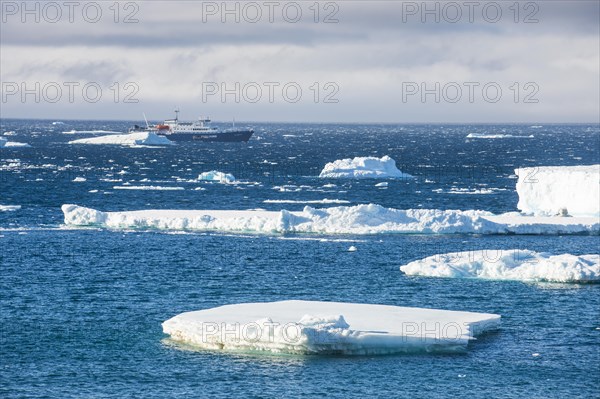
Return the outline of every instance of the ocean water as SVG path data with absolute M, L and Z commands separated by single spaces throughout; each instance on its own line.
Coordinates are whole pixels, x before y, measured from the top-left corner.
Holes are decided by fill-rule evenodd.
M 268 200 L 346 200 L 352 204 L 373 203 L 396 208 L 480 209 L 498 213 L 516 210 L 514 168 L 543 165 L 572 165 L 600 163 L 600 130 L 598 125 L 376 125 L 253 124 L 256 133 L 249 143 L 179 145 L 165 148 L 132 148 L 68 145 L 66 141 L 87 136 L 62 134 L 70 130 L 126 130 L 130 122 L 66 121 L 62 126 L 39 120 L 1 120 L 0 130 L 8 140 L 31 143 L 31 148 L 0 149 L 0 205 L 22 205 L 21 210 L 0 213 L 0 397 L 104 398 L 109 397 L 419 397 L 531 397 L 535 398 L 600 397 L 597 381 L 600 370 L 600 285 L 551 284 L 406 277 L 398 266 L 436 253 L 468 250 L 524 248 L 542 252 L 579 254 L 599 253 L 599 236 L 486 236 L 468 235 L 276 236 L 62 228 L 61 204 L 72 203 L 106 211 L 142 209 L 302 209 L 304 204 L 264 203 Z M 216 353 L 175 346 L 162 333 L 161 322 L 181 312 L 234 303 L 285 299 L 361 302 L 497 313 L 503 316 L 501 330 L 475 340 L 463 354 L 414 354 L 382 356 L 266 356 Z M 325 163 L 342 157 L 391 155 L 401 170 L 417 177 L 413 180 L 390 180 L 388 188 L 377 188 L 374 180 L 325 180 L 316 178 Z M 231 186 L 193 181 L 200 173 L 216 169 L 255 184 Z M 178 191 L 119 190 L 113 187 L 126 184 L 184 188 Z M 535 136 L 530 138 L 465 139 L 469 133 Z M 353 244 L 357 252 L 346 251 Z

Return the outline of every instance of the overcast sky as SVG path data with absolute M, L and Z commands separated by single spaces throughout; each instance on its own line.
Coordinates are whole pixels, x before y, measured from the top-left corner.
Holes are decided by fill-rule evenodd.
M 170 117 L 174 108 L 179 107 L 184 120 L 207 114 L 216 120 L 338 122 L 586 122 L 600 122 L 600 1 L 578 1 L 496 2 L 428 2 L 424 9 L 423 2 L 363 1 L 307 2 L 228 2 L 225 10 L 222 2 L 183 1 L 105 2 L 78 2 L 71 6 L 61 2 L 28 2 L 25 10 L 21 1 L 1 1 L 0 74 L 2 85 L 1 118 L 97 119 L 140 119 L 143 111 L 152 120 Z

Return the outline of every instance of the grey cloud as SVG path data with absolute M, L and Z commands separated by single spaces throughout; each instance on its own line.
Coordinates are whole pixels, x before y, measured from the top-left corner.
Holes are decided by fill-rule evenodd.
M 537 35 L 545 32 L 583 34 L 597 34 L 600 15 L 600 3 L 596 1 L 574 1 L 520 2 L 519 20 L 536 10 L 525 5 L 532 4 L 539 8 L 533 17 L 539 19 L 537 24 L 514 23 L 513 2 L 486 2 L 500 4 L 503 15 L 498 23 L 487 22 L 482 16 L 483 1 L 475 10 L 473 23 L 469 22 L 464 2 L 427 2 L 427 7 L 444 7 L 451 3 L 460 5 L 463 15 L 457 23 L 450 23 L 442 18 L 439 23 L 435 23 L 432 16 L 427 16 L 427 23 L 421 23 L 422 2 L 362 1 L 337 2 L 339 10 L 335 16 L 340 23 L 314 23 L 312 15 L 306 15 L 300 22 L 293 24 L 278 18 L 273 24 L 265 19 L 258 23 L 236 22 L 221 23 L 217 17 L 203 23 L 199 6 L 202 2 L 173 2 L 158 1 L 140 3 L 139 23 L 127 24 L 113 22 L 108 16 L 95 25 L 78 19 L 74 24 L 63 21 L 55 24 L 43 23 L 22 23 L 14 18 L 2 24 L 0 40 L 3 45 L 33 46 L 71 46 L 75 45 L 96 46 L 145 47 L 198 47 L 223 44 L 240 45 L 267 44 L 275 45 L 286 44 L 305 46 L 313 46 L 322 43 L 352 42 L 359 40 L 368 40 L 381 34 L 398 36 L 401 41 L 403 37 L 446 35 L 470 33 L 475 35 L 515 33 Z M 405 15 L 407 4 L 419 7 L 416 15 Z M 319 18 L 324 18 L 323 11 Z

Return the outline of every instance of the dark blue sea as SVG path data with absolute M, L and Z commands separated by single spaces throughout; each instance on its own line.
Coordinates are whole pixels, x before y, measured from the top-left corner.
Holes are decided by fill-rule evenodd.
M 264 203 L 268 200 L 304 200 L 339 199 L 355 204 L 374 203 L 393 208 L 478 209 L 499 213 L 517 210 L 514 168 L 532 166 L 600 164 L 600 125 L 427 125 L 251 124 L 257 132 L 248 143 L 199 143 L 157 148 L 136 148 L 66 144 L 86 134 L 62 134 L 71 130 L 127 130 L 131 122 L 15 120 L 2 119 L 0 130 L 9 141 L 29 143 L 31 148 L 0 148 L 0 205 L 20 205 L 22 209 L 0 212 L 0 398 L 205 398 L 354 397 L 585 398 L 600 397 L 600 285 L 534 284 L 518 282 L 407 277 L 398 270 L 400 265 L 437 253 L 483 249 L 529 249 L 541 252 L 582 254 L 599 253 L 599 236 L 362 235 L 358 236 L 265 235 L 146 231 L 118 231 L 64 228 L 61 204 L 71 203 L 105 211 L 151 209 L 302 209 L 304 204 Z M 502 328 L 473 342 L 466 353 L 374 356 L 260 356 L 184 350 L 168 343 L 160 324 L 178 313 L 234 303 L 286 299 L 359 302 L 495 313 L 502 315 Z M 343 157 L 391 155 L 401 170 L 417 177 L 413 180 L 390 180 L 387 188 L 375 187 L 376 180 L 324 180 L 317 177 L 324 164 Z M 202 184 L 193 181 L 202 171 L 225 171 L 253 185 Z M 126 184 L 185 188 L 178 191 L 114 190 L 114 186 Z M 531 138 L 467 139 L 469 133 L 504 134 Z M 455 194 L 459 190 L 491 192 L 487 194 Z M 359 249 L 348 253 L 351 244 Z

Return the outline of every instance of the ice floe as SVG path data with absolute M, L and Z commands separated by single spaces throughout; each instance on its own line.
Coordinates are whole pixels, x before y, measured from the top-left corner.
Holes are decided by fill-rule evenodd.
M 302 211 L 226 210 L 150 210 L 115 212 L 104 212 L 75 205 L 65 204 L 62 208 L 65 218 L 65 224 L 73 226 L 99 226 L 112 229 L 150 229 L 246 232 L 269 234 L 275 233 L 358 234 L 397 233 L 418 234 L 598 234 L 600 230 L 600 221 L 596 218 L 576 218 L 523 216 L 517 213 L 494 215 L 490 212 L 473 210 L 453 210 L 419 209 L 400 210 L 372 204 L 333 207 L 322 209 L 316 209 L 306 205 Z
M 0 148 L 19 148 L 30 147 L 30 145 L 26 143 L 8 141 L 8 140 L 2 137 L 0 137 Z
M 123 133 L 121 132 L 102 130 L 71 130 L 69 131 L 63 131 L 63 134 L 96 134 L 115 135 L 123 135 Z
M 492 194 L 499 191 L 506 191 L 506 189 L 494 188 L 469 189 L 465 188 L 454 188 L 454 187 L 447 191 L 440 189 L 433 189 L 432 192 L 449 194 L 458 195 L 485 195 Z
M 164 333 L 170 335 L 171 340 L 203 349 L 219 351 L 308 355 L 330 354 L 351 355 L 371 355 L 401 353 L 446 352 L 463 352 L 474 338 L 484 333 L 499 328 L 500 316 L 495 314 L 364 304 L 291 300 L 278 302 L 237 304 L 180 314 L 162 323 Z
M 528 136 L 523 135 L 501 134 L 497 134 L 475 133 L 470 133 L 465 137 L 467 138 L 488 139 L 493 139 L 514 138 L 534 138 L 534 135 L 526 135 Z
M 205 181 L 209 181 L 223 183 L 232 183 L 236 181 L 235 177 L 231 174 L 226 173 L 214 170 L 210 171 L 204 172 L 199 175 L 197 180 Z
M 412 178 L 413 176 L 402 172 L 397 168 L 395 160 L 386 155 L 381 158 L 373 157 L 358 157 L 338 160 L 326 164 L 319 176 L 322 178 Z
M 127 185 L 124 185 L 120 186 L 113 186 L 113 189 L 120 190 L 137 190 L 158 191 L 175 191 L 184 190 L 184 187 L 170 186 L 141 186 Z
M 525 213 L 545 216 L 552 215 L 591 216 L 600 216 L 600 164 L 596 165 L 580 166 L 533 167 L 516 169 L 515 172 L 518 177 L 516 188 L 519 196 L 518 209 Z
M 165 137 L 156 134 L 151 132 L 139 132 L 141 133 L 121 134 L 114 134 L 96 137 L 74 140 L 67 142 L 70 144 L 81 144 L 104 145 L 140 146 L 153 146 L 172 145 L 173 143 Z
M 19 205 L 0 205 L 0 212 L 11 211 L 15 211 L 21 209 L 21 206 Z
M 434 255 L 423 259 L 414 261 L 400 267 L 401 271 L 408 275 L 435 277 L 464 278 L 478 278 L 485 279 L 531 281 L 570 283 L 593 282 L 600 282 L 600 255 L 594 254 L 577 256 L 569 254 L 554 255 L 526 250 L 512 249 L 514 250 L 485 250 L 458 252 Z

